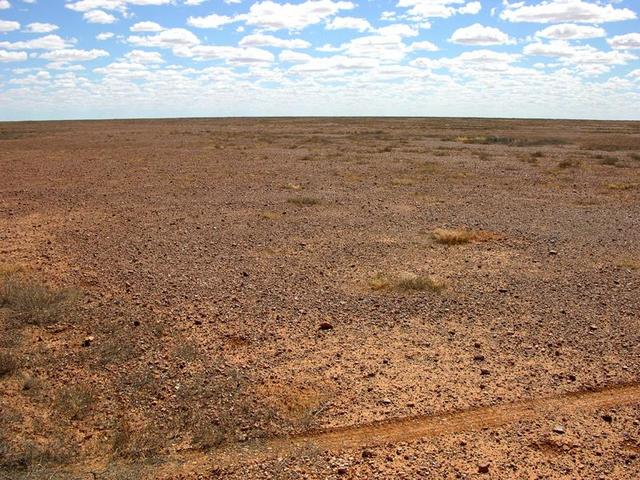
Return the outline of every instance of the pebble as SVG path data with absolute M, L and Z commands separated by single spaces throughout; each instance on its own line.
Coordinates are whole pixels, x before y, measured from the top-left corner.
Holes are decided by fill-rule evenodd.
M 319 324 L 319 329 L 324 331 L 333 329 L 334 328 L 332 324 L 328 322 L 323 322 Z
M 362 457 L 365 458 L 372 458 L 376 455 L 375 454 L 373 451 L 369 450 L 363 450 L 362 453 Z
M 484 473 L 489 473 L 489 466 L 490 466 L 488 462 L 483 462 L 478 464 L 478 472 L 481 473 L 486 474 Z
M 379 401 L 380 404 L 387 405 L 389 405 L 393 402 L 390 399 L 386 398 L 381 398 Z
M 565 433 L 565 429 L 564 426 L 558 424 L 554 426 L 552 431 L 555 433 L 559 434 L 563 434 Z
M 93 337 L 95 336 L 88 336 L 83 340 L 82 345 L 84 347 L 90 347 L 95 338 Z
M 549 255 L 556 255 L 559 253 L 555 250 L 549 250 Z

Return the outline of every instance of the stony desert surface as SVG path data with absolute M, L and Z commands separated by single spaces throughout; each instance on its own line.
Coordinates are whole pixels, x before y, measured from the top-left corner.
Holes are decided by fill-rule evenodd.
M 640 470 L 640 123 L 626 122 L 389 118 L 321 118 L 313 119 L 221 119 L 0 123 L 0 479 L 67 479 L 638 479 Z

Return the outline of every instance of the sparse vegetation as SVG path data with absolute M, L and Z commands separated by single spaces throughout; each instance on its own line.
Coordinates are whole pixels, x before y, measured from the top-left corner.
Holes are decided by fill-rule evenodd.
M 397 186 L 410 186 L 414 184 L 414 180 L 410 178 L 405 177 L 401 177 L 399 178 L 395 178 L 391 180 L 392 185 Z
M 71 420 L 78 420 L 83 418 L 89 411 L 94 403 L 94 399 L 93 395 L 89 389 L 82 385 L 74 385 L 64 389 L 58 394 L 56 406 L 60 412 Z
M 398 275 L 390 275 L 379 273 L 369 279 L 368 283 L 371 290 L 392 290 L 409 292 L 412 291 L 431 291 L 438 292 L 442 290 L 446 287 L 446 282 L 435 279 L 429 276 L 425 276 L 406 273 Z
M 618 164 L 619 160 L 618 158 L 609 156 L 601 156 L 599 163 L 602 165 L 612 166 L 616 166 Z
M 630 190 L 635 188 L 639 185 L 638 184 L 630 183 L 611 183 L 607 184 L 607 189 L 623 191 Z
M 580 165 L 580 162 L 572 159 L 563 159 L 565 160 L 561 160 L 557 165 L 557 168 L 561 169 L 576 168 Z
M 11 374 L 16 371 L 19 367 L 19 363 L 15 355 L 11 353 L 7 352 L 0 352 L 0 378 L 7 375 Z
M 302 190 L 304 187 L 300 184 L 292 183 L 288 183 L 283 187 L 286 189 L 296 191 Z
M 617 266 L 619 267 L 628 269 L 633 270 L 640 270 L 640 261 L 632 258 L 622 258 L 617 262 Z
M 481 136 L 460 136 L 453 138 L 447 138 L 442 140 L 460 142 L 470 144 L 496 144 L 521 147 L 532 146 L 559 145 L 564 145 L 569 143 L 567 140 L 559 138 L 519 138 L 491 135 L 483 135 Z
M 458 245 L 468 243 L 475 241 L 480 242 L 490 240 L 496 238 L 495 234 L 489 232 L 465 229 L 449 229 L 439 228 L 432 231 L 432 236 L 435 241 L 442 244 L 451 245 Z
M 310 206 L 315 205 L 320 203 L 321 202 L 317 199 L 312 197 L 294 197 L 287 200 L 289 204 L 290 203 L 300 206 Z
M 24 324 L 45 325 L 56 323 L 64 319 L 69 312 L 73 302 L 77 295 L 73 291 L 61 289 L 53 289 L 45 285 L 21 275 L 14 274 L 5 276 L 0 287 L 0 307 L 4 306 L 10 309 L 12 318 Z
M 630 158 L 633 160 L 640 161 L 640 153 L 635 153 L 635 152 L 630 154 Z

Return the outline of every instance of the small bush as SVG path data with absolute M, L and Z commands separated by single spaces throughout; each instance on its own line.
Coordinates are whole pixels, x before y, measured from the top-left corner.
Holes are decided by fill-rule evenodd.
M 640 153 L 631 153 L 630 156 L 631 159 L 633 160 L 640 161 Z
M 75 293 L 68 290 L 52 289 L 47 286 L 19 275 L 10 275 L 5 278 L 0 290 L 0 306 L 8 307 L 11 311 L 13 318 L 26 324 L 39 325 L 47 325 L 61 321 L 68 312 L 72 302 L 76 297 Z
M 451 245 L 456 245 L 468 243 L 475 241 L 487 241 L 496 238 L 494 234 L 487 232 L 464 229 L 447 229 L 439 228 L 432 231 L 432 236 L 435 241 L 442 244 Z
M 310 206 L 315 205 L 320 203 L 321 202 L 317 199 L 310 197 L 296 197 L 288 199 L 288 203 L 290 203 L 301 206 Z
M 617 264 L 618 267 L 625 268 L 632 270 L 640 270 L 640 261 L 632 259 L 633 258 L 623 258 L 618 261 Z
M 559 138 L 519 138 L 491 135 L 483 135 L 470 137 L 464 136 L 455 137 L 454 141 L 470 144 L 485 144 L 487 145 L 496 144 L 521 147 L 533 146 L 556 145 L 564 145 L 569 143 L 567 140 Z
M 561 161 L 560 161 L 557 166 L 560 169 L 575 168 L 579 166 L 579 162 L 578 162 L 574 160 L 566 159 Z
M 607 188 L 614 190 L 624 191 L 633 189 L 637 187 L 639 185 L 631 183 L 626 184 L 622 183 L 611 183 L 607 184 Z
M 619 160 L 618 158 L 614 157 L 607 156 L 603 156 L 598 162 L 602 165 L 612 166 L 616 166 Z
M 446 288 L 446 283 L 428 276 L 424 276 L 412 274 L 403 274 L 395 276 L 391 276 L 379 273 L 369 279 L 369 287 L 373 290 L 392 290 L 409 292 L 412 291 L 431 291 L 438 292 Z
M 0 378 L 6 375 L 12 374 L 14 372 L 19 368 L 19 363 L 17 359 L 13 354 L 6 352 L 0 352 Z
M 303 189 L 304 188 L 301 184 L 287 183 L 284 188 L 289 190 L 298 191 Z
M 90 410 L 94 402 L 94 396 L 88 388 L 81 385 L 76 385 L 63 389 L 59 394 L 57 400 L 57 407 L 60 412 L 72 420 L 78 420 L 83 418 Z

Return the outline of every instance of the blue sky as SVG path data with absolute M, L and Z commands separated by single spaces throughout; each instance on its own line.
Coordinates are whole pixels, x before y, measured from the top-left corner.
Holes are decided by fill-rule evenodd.
M 640 119 L 640 3 L 636 0 L 309 0 L 303 1 L 189 0 L 0 0 L 0 120 L 265 115 L 399 115 Z

